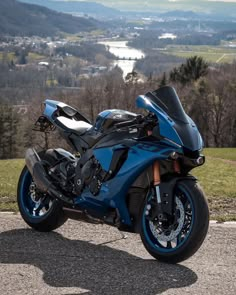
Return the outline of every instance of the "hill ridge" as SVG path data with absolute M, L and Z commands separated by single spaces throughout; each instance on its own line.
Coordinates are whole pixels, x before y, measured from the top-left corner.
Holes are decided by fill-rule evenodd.
M 0 0 L 0 35 L 27 36 L 37 35 L 44 37 L 48 36 L 52 36 L 56 35 L 61 32 L 70 33 L 77 33 L 83 31 L 90 31 L 96 29 L 101 24 L 95 20 L 90 18 L 88 19 L 80 17 L 76 17 L 71 15 L 58 12 L 51 10 L 48 8 L 34 4 L 28 4 L 16 1 L 17 0 Z

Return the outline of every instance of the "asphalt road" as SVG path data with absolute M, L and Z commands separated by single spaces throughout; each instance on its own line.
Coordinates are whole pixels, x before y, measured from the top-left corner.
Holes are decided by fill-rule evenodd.
M 211 225 L 207 238 L 200 250 L 190 259 L 178 265 L 169 265 L 156 262 L 144 249 L 138 235 L 128 234 L 127 239 L 123 239 L 118 230 L 107 226 L 91 225 L 74 221 L 69 221 L 62 227 L 55 232 L 49 233 L 39 233 L 30 229 L 21 219 L 19 215 L 6 214 L 0 213 L 0 294 L 4 295 L 11 294 L 63 294 L 67 295 L 84 294 L 148 294 L 152 295 L 157 294 L 236 294 L 236 225 Z

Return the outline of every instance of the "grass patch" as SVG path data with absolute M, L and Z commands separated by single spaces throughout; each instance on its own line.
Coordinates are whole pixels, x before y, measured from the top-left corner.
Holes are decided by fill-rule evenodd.
M 25 162 L 23 162 L 25 161 L 21 159 L 19 160 L 1 160 L 0 163 L 0 210 L 3 211 L 16 211 L 17 209 L 16 202 L 16 198 L 17 186 L 20 174 Z
M 83 38 L 83 37 L 77 34 L 75 34 L 63 33 L 63 37 L 68 41 L 75 42 L 81 41 Z
M 46 81 L 46 85 L 49 87 L 57 86 L 58 85 L 58 81 L 55 79 L 49 79 Z
M 174 45 L 170 45 L 169 47 L 168 45 L 166 51 L 162 51 L 163 53 L 180 57 L 187 58 L 191 57 L 195 55 L 203 57 L 206 61 L 216 63 L 219 59 L 219 63 L 223 63 L 227 62 L 229 63 L 233 62 L 236 58 L 236 48 L 232 48 L 221 46 L 207 46 L 205 45 L 201 46 L 197 45 L 197 46 Z
M 229 160 L 236 161 L 236 148 L 206 148 L 203 153 L 207 156 L 215 158 L 219 158 Z
M 2 52 L 0 52 L 0 61 L 3 61 L 4 58 L 6 58 L 8 62 L 13 61 L 15 62 L 16 61 L 16 57 L 14 52 L 8 52 L 6 55 Z
M 219 215 L 215 214 L 217 215 L 212 214 L 211 217 L 212 220 L 217 220 L 219 222 L 235 221 L 236 221 L 236 214 L 232 214 L 231 216 L 231 214 Z
M 0 211 L 3 212 L 18 212 L 18 207 L 16 201 L 8 202 L 4 202 L 0 201 Z
M 98 36 L 102 35 L 106 33 L 104 30 L 98 29 L 96 30 L 94 30 L 90 32 L 90 35 L 94 36 Z
M 235 183 L 236 177 L 236 148 L 208 148 L 203 151 L 206 157 L 206 162 L 204 166 L 197 168 L 193 171 L 193 175 L 197 177 L 207 196 L 211 215 L 211 219 L 215 219 L 219 221 L 227 221 L 232 220 L 236 221 L 236 187 Z
M 27 56 L 28 63 L 34 62 L 41 61 L 41 60 L 47 58 L 43 55 L 41 55 L 37 53 L 31 52 L 29 52 L 29 54 Z M 5 58 L 6 58 L 8 62 L 13 61 L 13 62 L 17 62 L 17 57 L 16 57 L 14 52 L 11 52 L 7 53 L 5 57 L 4 56 L 4 55 L 1 51 L 0 53 L 0 61 L 1 61 Z
M 211 158 L 206 157 L 206 164 L 192 171 L 193 175 L 197 177 L 203 188 L 208 198 L 236 198 L 236 188 L 235 184 L 236 176 L 236 164 L 227 163 L 223 160 Z
M 131 25 L 140 26 L 141 26 L 141 27 L 145 25 L 145 21 L 141 20 L 131 20 L 133 21 L 128 21 L 127 24 Z
M 41 55 L 37 53 L 33 52 L 29 52 L 28 57 L 27 55 L 28 62 L 39 61 L 46 58 L 44 55 Z

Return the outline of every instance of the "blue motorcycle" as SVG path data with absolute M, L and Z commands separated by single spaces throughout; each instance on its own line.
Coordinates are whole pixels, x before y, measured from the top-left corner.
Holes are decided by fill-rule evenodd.
M 184 111 L 175 89 L 169 86 L 165 86 L 155 91 L 139 96 L 136 100 L 137 107 L 145 109 L 145 115 L 137 114 L 122 110 L 105 110 L 98 115 L 94 125 L 77 110 L 61 102 L 46 99 L 44 111 L 35 124 L 34 129 L 44 132 L 48 132 L 57 128 L 62 136 L 74 150 L 73 154 L 60 148 L 37 152 L 34 148 L 27 149 L 25 158 L 26 164 L 19 179 L 17 199 L 20 212 L 26 223 L 36 230 L 45 232 L 54 230 L 60 226 L 69 218 L 92 223 L 104 223 L 116 227 L 120 230 L 140 234 L 144 246 L 152 256 L 161 261 L 171 263 L 177 263 L 188 258 L 198 250 L 206 236 L 209 224 L 209 212 L 207 202 L 203 192 L 199 186 L 196 178 L 189 174 L 192 169 L 204 164 L 205 158 L 201 153 L 203 142 L 197 127 Z

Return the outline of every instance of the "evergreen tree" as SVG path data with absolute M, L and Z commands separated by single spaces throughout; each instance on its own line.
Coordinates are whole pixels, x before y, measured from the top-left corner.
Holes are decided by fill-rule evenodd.
M 12 106 L 6 105 L 0 105 L 0 115 L 1 113 L 0 120 L 0 158 L 13 158 L 17 156 L 18 148 L 19 150 L 19 145 L 17 139 L 19 120 L 18 114 L 14 111 Z
M 18 57 L 17 62 L 18 60 L 18 64 L 24 65 L 27 64 L 27 58 L 26 58 L 28 54 L 25 50 L 23 50 L 19 53 Z
M 190 82 L 195 81 L 202 77 L 206 75 L 208 71 L 208 64 L 202 57 L 194 56 L 187 59 L 185 64 L 180 65 L 178 68 L 174 68 L 170 73 L 170 80 L 173 82 L 179 82 L 184 85 Z
M 127 74 L 125 78 L 125 82 L 128 83 L 137 83 L 138 79 L 139 79 L 138 74 L 137 72 L 133 70 L 133 71 Z
M 159 87 L 162 87 L 167 85 L 167 81 L 166 74 L 164 71 L 162 78 L 160 82 Z

